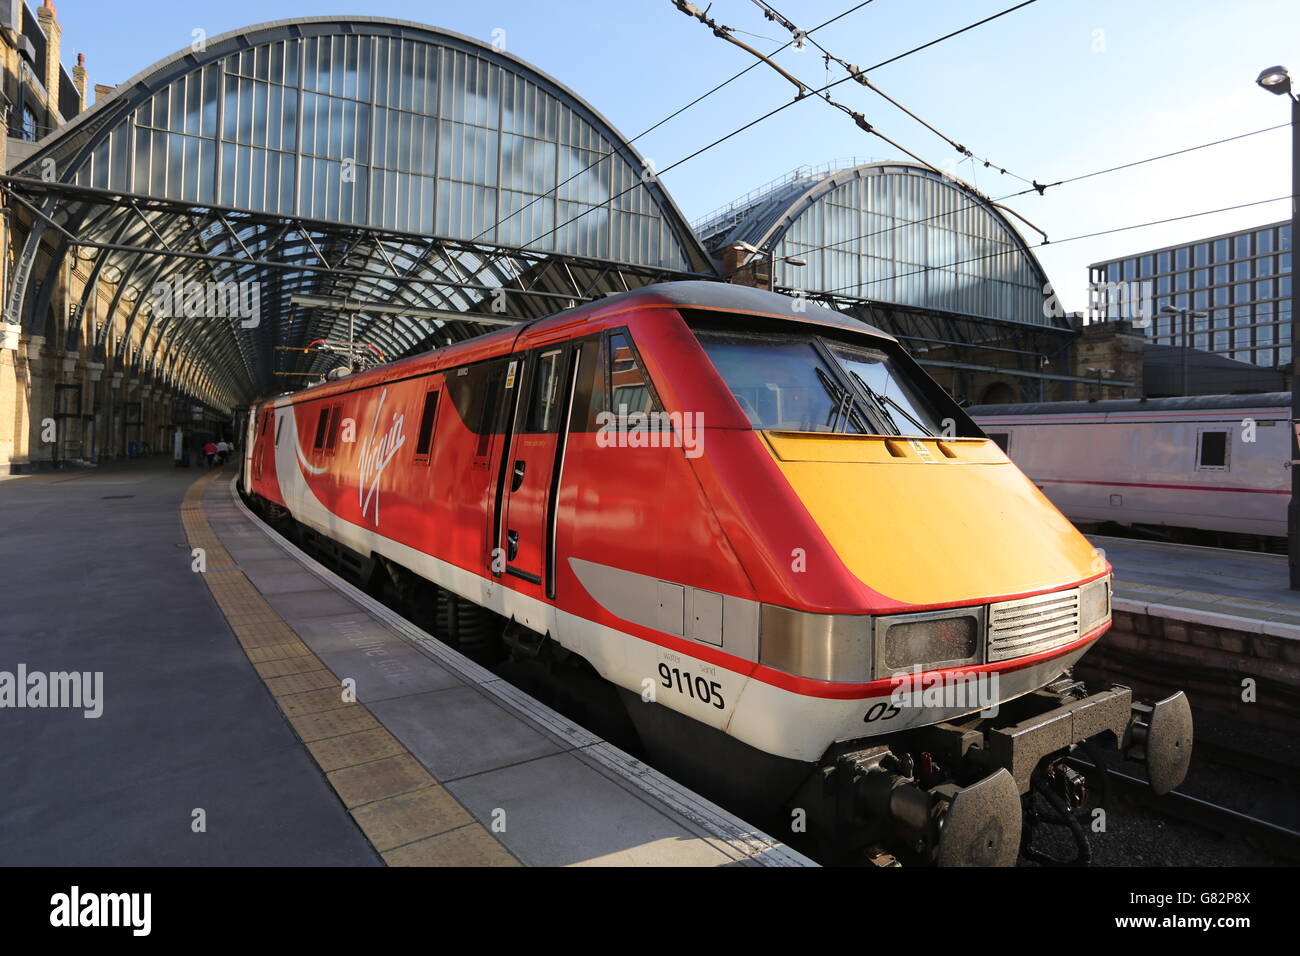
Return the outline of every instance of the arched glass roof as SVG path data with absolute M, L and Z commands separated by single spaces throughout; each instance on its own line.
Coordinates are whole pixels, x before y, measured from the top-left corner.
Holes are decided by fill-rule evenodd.
M 802 172 L 755 196 L 750 196 L 696 227 L 707 248 L 714 252 L 742 241 L 775 258 L 776 286 L 1034 325 L 1050 325 L 1054 322 L 1044 311 L 1047 279 L 1032 251 L 1000 212 L 952 181 L 923 166 L 883 162 L 834 171 Z M 785 258 L 803 259 L 807 265 L 791 265 Z
M 463 334 L 426 313 L 446 311 L 528 318 L 589 297 L 677 274 L 713 274 L 712 264 L 663 187 L 643 169 L 642 159 L 600 115 L 568 89 L 500 49 L 433 27 L 385 19 L 324 17 L 264 24 L 216 37 L 151 66 L 38 145 L 34 155 L 10 172 L 31 190 L 35 226 L 21 269 L 31 270 L 36 243 L 55 241 L 59 254 L 74 248 L 82 270 L 113 293 L 113 308 L 146 334 L 145 371 L 163 339 L 185 344 L 209 366 L 213 398 L 234 404 L 286 386 L 275 372 L 323 372 L 330 359 L 275 351 L 354 332 L 392 357 Z M 260 320 L 162 315 L 154 292 L 163 282 L 182 290 L 190 282 L 258 283 Z M 26 272 L 16 277 L 9 310 L 33 330 L 45 320 L 50 283 L 29 283 Z M 394 312 L 333 312 L 291 301 L 295 295 L 410 307 Z M 505 288 L 506 310 L 488 308 L 496 290 Z

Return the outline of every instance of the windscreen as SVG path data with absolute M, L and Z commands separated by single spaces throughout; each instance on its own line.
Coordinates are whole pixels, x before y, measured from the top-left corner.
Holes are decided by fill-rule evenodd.
M 937 415 L 918 391 L 909 384 L 902 369 L 883 351 L 824 340 L 815 336 L 740 334 L 701 330 L 697 334 L 703 348 L 755 429 L 915 436 L 940 434 Z

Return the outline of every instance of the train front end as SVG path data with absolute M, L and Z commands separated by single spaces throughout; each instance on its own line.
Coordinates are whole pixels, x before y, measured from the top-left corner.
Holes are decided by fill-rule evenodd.
M 1077 760 L 1081 745 L 1104 744 L 1145 758 L 1156 789 L 1169 790 L 1184 778 L 1191 747 L 1191 712 L 1182 693 L 1150 706 L 1135 702 L 1122 686 L 1091 693 L 1070 677 L 1070 668 L 1111 625 L 1111 572 L 1106 561 L 892 337 L 836 313 L 807 306 L 777 314 L 778 297 L 755 293 L 766 305 L 743 315 L 708 309 L 680 311 L 698 352 L 680 365 L 701 364 L 684 392 L 717 417 L 706 424 L 701 473 L 753 585 L 760 608 L 757 663 L 726 731 L 762 751 L 820 767 L 787 802 L 834 835 L 835 851 L 880 859 L 988 865 L 1014 863 L 1020 851 L 1025 811 L 1040 797 L 1066 822 L 1088 811 L 1090 782 Z

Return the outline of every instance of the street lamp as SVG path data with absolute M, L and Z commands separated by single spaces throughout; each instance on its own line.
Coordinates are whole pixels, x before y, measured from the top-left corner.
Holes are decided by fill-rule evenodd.
M 1104 399 L 1103 380 L 1103 376 L 1111 376 L 1115 374 L 1115 369 L 1102 369 L 1098 367 L 1087 367 L 1084 371 L 1097 374 L 1098 388 L 1098 400 Z
M 750 255 L 748 261 L 731 269 L 725 276 L 726 281 L 732 281 L 732 277 L 748 269 L 752 278 L 757 279 L 756 265 L 765 259 L 767 268 L 767 289 L 775 290 L 775 266 L 779 261 L 794 267 L 802 267 L 807 265 L 807 260 L 796 255 L 777 257 L 775 251 L 775 245 L 765 254 L 755 246 L 743 241 L 735 244 L 733 248 Z
M 1269 92 L 1280 95 L 1290 93 L 1291 85 L 1289 75 L 1286 69 L 1281 66 L 1273 66 L 1262 71 L 1256 80 L 1257 84 Z
M 1288 545 L 1290 590 L 1300 591 L 1300 463 L 1300 449 L 1296 449 L 1300 436 L 1296 429 L 1300 423 L 1300 393 L 1297 389 L 1297 362 L 1295 350 L 1300 347 L 1300 312 L 1297 308 L 1300 292 L 1295 281 L 1295 245 L 1300 233 L 1300 212 L 1297 208 L 1296 197 L 1300 192 L 1300 102 L 1292 92 L 1289 74 L 1284 67 L 1276 66 L 1262 70 L 1255 82 L 1264 89 L 1277 95 L 1287 95 L 1291 101 L 1292 162 L 1291 271 L 1292 286 L 1291 299 L 1291 387 L 1292 391 L 1291 494 L 1288 510 Z
M 1183 343 L 1181 360 L 1182 370 L 1182 395 L 1188 395 L 1188 355 L 1190 348 L 1190 342 L 1189 323 L 1191 318 L 1208 318 L 1207 313 L 1181 309 L 1167 305 L 1162 307 L 1160 311 L 1165 314 L 1182 315 L 1182 335 Z

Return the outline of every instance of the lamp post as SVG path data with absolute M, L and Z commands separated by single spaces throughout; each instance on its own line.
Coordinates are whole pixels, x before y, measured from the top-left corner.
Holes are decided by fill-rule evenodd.
M 1300 102 L 1292 91 L 1292 84 L 1287 70 L 1279 65 L 1262 70 L 1256 81 L 1263 89 L 1278 95 L 1286 95 L 1291 101 L 1292 162 L 1291 269 L 1292 286 L 1290 307 L 1291 339 L 1292 438 L 1290 443 L 1291 453 L 1291 495 L 1288 507 L 1288 545 L 1290 590 L 1300 591 L 1300 464 L 1300 450 L 1296 446 L 1300 439 L 1300 393 L 1297 389 L 1297 358 L 1295 350 L 1300 347 L 1300 314 L 1297 310 L 1297 302 L 1300 296 L 1295 280 L 1295 246 L 1300 234 L 1300 212 L 1297 208 L 1296 196 L 1300 193 Z
M 1096 367 L 1087 367 L 1086 371 L 1090 373 L 1096 373 L 1098 385 L 1098 400 L 1104 399 L 1103 382 L 1103 377 L 1114 375 L 1115 369 L 1103 369 Z
M 1188 353 L 1190 349 L 1190 340 L 1189 323 L 1192 318 L 1208 318 L 1207 313 L 1181 309 L 1166 305 L 1161 308 L 1161 313 L 1182 316 L 1181 328 L 1183 341 L 1181 359 L 1181 372 L 1182 385 L 1181 392 L 1185 397 L 1188 393 Z
M 807 260 L 797 256 L 789 256 L 777 257 L 775 253 L 775 245 L 764 255 L 758 248 L 746 242 L 741 241 L 730 247 L 744 253 L 748 253 L 750 257 L 747 261 L 734 267 L 723 276 L 727 282 L 733 281 L 733 277 L 744 271 L 748 270 L 751 276 L 756 279 L 756 265 L 765 258 L 768 269 L 767 286 L 768 290 L 775 290 L 775 266 L 777 262 L 782 262 L 795 267 L 807 266 Z

